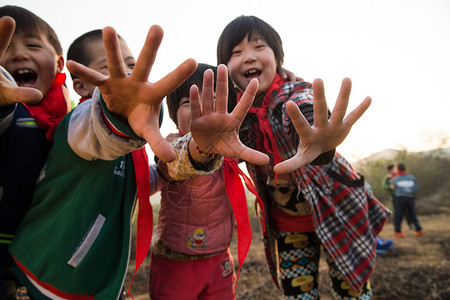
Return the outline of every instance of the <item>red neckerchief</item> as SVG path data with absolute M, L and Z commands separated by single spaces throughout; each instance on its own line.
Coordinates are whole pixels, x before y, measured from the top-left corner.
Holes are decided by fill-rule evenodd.
M 267 110 L 270 106 L 272 101 L 272 92 L 283 84 L 284 80 L 277 74 L 276 74 L 274 79 L 268 90 L 266 92 L 264 97 L 263 102 L 261 107 L 256 107 L 252 106 L 247 113 L 252 113 L 256 115 L 258 122 L 254 124 L 260 129 L 261 134 L 255 134 L 255 145 L 261 145 L 272 157 L 274 161 L 274 166 L 282 161 L 281 155 L 277 145 L 276 139 L 274 135 L 271 127 L 270 122 L 267 117 Z M 242 95 L 242 91 L 238 95 L 238 103 Z
M 63 73 L 56 73 L 55 79 L 46 96 L 38 105 L 23 104 L 30 114 L 36 121 L 39 127 L 40 128 L 46 130 L 46 137 L 48 140 L 53 141 L 54 132 L 57 126 L 65 115 L 68 113 L 69 109 L 62 90 L 62 86 L 65 82 L 67 76 Z
M 244 188 L 242 183 L 242 179 L 251 193 L 252 192 L 261 204 L 262 202 L 251 180 L 239 167 L 236 160 L 226 157 L 225 157 L 223 162 L 224 180 L 225 185 L 237 224 L 238 240 L 238 260 L 239 264 L 236 281 L 236 287 L 238 282 L 239 274 L 241 268 L 249 250 L 252 239 L 252 231 L 250 223 L 247 202 Z M 235 288 L 234 296 L 236 292 Z
M 137 228 L 136 247 L 135 270 L 128 288 L 128 293 L 132 299 L 134 299 L 130 291 L 131 285 L 141 264 L 145 259 L 150 248 L 152 236 L 153 222 L 153 213 L 150 201 L 150 177 L 148 157 L 144 146 L 143 148 L 137 149 L 131 152 L 135 170 L 138 198 L 138 208 Z
M 406 175 L 409 174 L 405 171 L 401 171 L 397 173 L 394 175 L 394 178 L 402 175 Z
M 91 97 L 82 97 L 79 99 L 79 103 L 77 104 L 80 104 L 85 101 L 89 99 L 91 99 Z

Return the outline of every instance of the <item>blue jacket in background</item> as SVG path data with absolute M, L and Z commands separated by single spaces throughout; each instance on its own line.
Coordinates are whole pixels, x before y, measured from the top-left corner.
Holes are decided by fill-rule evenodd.
M 395 197 L 399 197 L 404 196 L 413 198 L 418 189 L 418 185 L 414 176 L 410 174 L 404 173 L 399 173 L 401 174 L 393 178 L 393 183 L 395 191 Z

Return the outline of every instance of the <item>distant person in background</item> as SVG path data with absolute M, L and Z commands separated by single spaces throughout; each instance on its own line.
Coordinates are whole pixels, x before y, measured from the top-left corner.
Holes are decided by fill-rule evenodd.
M 418 189 L 418 185 L 414 176 L 406 172 L 406 166 L 402 163 L 398 163 L 395 168 L 396 174 L 392 179 L 392 183 L 391 187 L 394 191 L 394 202 L 395 206 L 394 211 L 394 221 L 395 235 L 397 238 L 401 238 L 405 237 L 405 234 L 401 232 L 401 223 L 403 219 L 403 214 L 407 209 L 410 213 L 411 219 L 415 226 L 416 230 L 415 235 L 419 237 L 423 235 L 423 231 L 415 212 L 415 195 Z
M 396 172 L 394 168 L 394 164 L 389 164 L 387 167 L 387 172 L 388 172 L 383 178 L 381 183 L 383 188 L 390 194 L 393 207 L 394 211 L 395 209 L 395 203 L 394 190 L 392 187 L 392 178 L 395 176 Z M 409 210 L 408 209 L 404 209 L 403 211 L 403 215 L 408 225 L 411 229 L 414 229 L 412 220 L 411 219 L 411 214 Z

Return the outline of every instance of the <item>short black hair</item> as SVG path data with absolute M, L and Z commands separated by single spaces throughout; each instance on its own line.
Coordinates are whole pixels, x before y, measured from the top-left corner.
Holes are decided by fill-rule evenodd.
M 8 16 L 12 17 L 15 21 L 16 25 L 15 29 L 15 33 L 21 33 L 30 36 L 34 36 L 38 37 L 42 35 L 46 36 L 49 42 L 53 47 L 57 55 L 63 55 L 62 47 L 58 37 L 52 27 L 46 22 L 38 16 L 32 12 L 24 8 L 17 6 L 8 5 L 0 7 L 0 17 Z
M 398 163 L 397 166 L 397 170 L 402 172 L 406 171 L 406 167 L 404 163 Z
M 394 167 L 394 164 L 389 164 L 387 167 L 387 171 L 391 171 Z
M 247 36 L 249 42 L 253 36 L 258 36 L 264 40 L 273 51 L 274 53 L 277 66 L 277 71 L 279 74 L 284 61 L 284 53 L 280 36 L 274 28 L 264 21 L 254 16 L 240 16 L 235 19 L 226 26 L 218 40 L 217 51 L 217 64 L 228 64 L 231 57 L 233 48 L 237 45 Z
M 193 84 L 197 85 L 200 91 L 202 89 L 203 79 L 204 72 L 208 69 L 212 69 L 214 73 L 214 85 L 215 85 L 217 73 L 217 68 L 211 65 L 199 63 L 196 69 L 192 75 L 175 90 L 167 96 L 166 102 L 168 107 L 169 115 L 173 122 L 178 126 L 177 113 L 181 99 L 184 97 L 190 97 L 190 89 Z
M 68 49 L 67 56 L 67 60 L 72 60 L 77 62 L 85 66 L 89 65 L 92 60 L 92 56 L 86 50 L 86 45 L 94 41 L 103 41 L 102 30 L 100 29 L 95 29 L 84 34 L 75 39 L 71 44 Z M 78 77 L 71 73 L 72 79 Z

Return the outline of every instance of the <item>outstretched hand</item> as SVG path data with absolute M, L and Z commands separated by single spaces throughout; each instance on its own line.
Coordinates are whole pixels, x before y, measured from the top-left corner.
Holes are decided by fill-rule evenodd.
M 33 88 L 23 87 L 19 87 L 11 81 L 0 71 L 0 106 L 4 106 L 16 103 L 35 103 L 42 99 L 42 93 L 38 90 Z M 1 18 L 0 19 L 0 61 L 9 45 L 15 29 L 15 22 L 13 18 L 6 16 Z
M 291 158 L 280 163 L 273 168 L 275 172 L 281 174 L 287 174 L 305 165 L 310 163 L 321 154 L 336 148 L 340 144 L 342 143 L 355 123 L 364 113 L 370 105 L 371 101 L 371 97 L 366 97 L 364 101 L 356 108 L 345 117 L 351 89 L 351 79 L 345 78 L 342 82 L 341 88 L 335 106 L 329 119 L 328 118 L 328 110 L 324 92 L 324 86 L 322 80 L 316 79 L 313 83 L 313 87 L 314 97 L 313 101 L 314 111 L 314 125 L 311 127 L 297 106 L 293 101 L 289 101 L 286 105 L 288 113 L 300 137 L 300 142 L 298 146 L 297 154 Z
M 174 151 L 168 142 L 161 135 L 158 122 L 161 102 L 163 98 L 175 89 L 189 77 L 196 70 L 197 63 L 192 59 L 188 59 L 166 76 L 155 83 L 149 83 L 148 78 L 163 36 L 163 31 L 161 27 L 155 25 L 150 28 L 144 45 L 131 75 L 127 76 L 119 45 L 118 36 L 113 28 L 107 27 L 103 29 L 103 38 L 105 47 L 109 76 L 107 76 L 73 61 L 68 61 L 67 66 L 70 71 L 84 80 L 98 87 L 109 110 L 114 114 L 128 123 L 137 135 L 145 139 L 149 144 L 156 156 L 167 162 L 173 161 L 176 156 Z
M 259 85 L 258 81 L 255 79 L 250 82 L 240 101 L 230 115 L 227 111 L 228 95 L 228 73 L 226 65 L 219 65 L 217 69 L 217 74 L 216 93 L 214 93 L 214 80 L 212 70 L 205 70 L 202 91 L 202 99 L 200 100 L 199 90 L 197 86 L 193 86 L 190 91 L 191 111 L 191 116 L 190 127 L 193 138 L 198 147 L 204 152 L 218 154 L 228 157 L 241 159 L 248 162 L 260 165 L 267 164 L 269 160 L 268 156 L 258 151 L 246 147 L 239 139 L 239 129 L 249 108 L 251 107 Z

